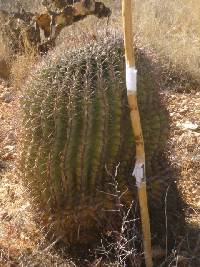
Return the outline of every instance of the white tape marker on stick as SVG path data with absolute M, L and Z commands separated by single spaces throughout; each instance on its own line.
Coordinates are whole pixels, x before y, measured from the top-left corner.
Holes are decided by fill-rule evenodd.
M 142 163 L 138 163 L 136 162 L 134 170 L 132 175 L 135 176 L 136 180 L 136 184 L 138 188 L 140 188 L 143 181 L 145 177 L 145 171 L 144 164 Z
M 136 71 L 135 67 L 131 67 L 128 65 L 126 65 L 126 80 L 127 94 L 132 94 L 136 92 L 137 90 L 137 69 Z

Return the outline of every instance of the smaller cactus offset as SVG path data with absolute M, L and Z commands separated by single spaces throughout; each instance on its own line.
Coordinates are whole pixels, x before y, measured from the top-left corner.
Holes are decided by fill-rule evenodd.
M 129 203 L 133 198 L 133 179 L 131 175 L 134 167 L 135 148 L 130 119 L 126 93 L 123 43 L 122 38 L 112 35 L 103 40 L 93 41 L 81 48 L 67 51 L 62 47 L 57 49 L 49 58 L 44 60 L 40 67 L 32 74 L 26 84 L 22 100 L 23 120 L 23 129 L 21 163 L 25 183 L 28 188 L 33 199 L 41 213 L 41 223 L 47 226 L 52 225 L 55 236 L 64 236 L 68 242 L 77 242 L 77 235 L 80 242 L 87 242 L 93 234 L 105 224 L 108 216 L 105 210 L 111 209 L 116 205 L 109 188 L 117 166 L 118 172 L 117 178 L 120 190 L 125 191 L 128 187 L 128 192 L 124 196 L 123 203 Z M 147 161 L 147 171 L 150 171 L 152 157 L 161 151 L 165 142 L 167 130 L 165 126 L 166 120 L 165 112 L 160 102 L 156 89 L 150 63 L 145 55 L 137 49 L 138 87 L 138 98 L 144 137 Z

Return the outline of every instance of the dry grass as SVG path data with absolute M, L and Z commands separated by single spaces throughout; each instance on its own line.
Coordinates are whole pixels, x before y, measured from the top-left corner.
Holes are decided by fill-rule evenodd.
M 165 1 L 151 0 L 135 0 L 135 18 L 134 16 L 135 35 L 136 39 L 140 46 L 154 51 L 162 66 L 170 73 L 178 74 L 181 81 L 181 75 L 187 82 L 187 80 L 191 82 L 192 79 L 199 83 L 200 81 L 200 29 L 199 25 L 200 3 L 198 0 L 169 0 Z M 120 1 L 118 0 L 113 0 L 111 1 L 105 1 L 114 9 L 114 15 L 112 19 L 112 25 L 119 28 L 119 22 L 121 26 Z
M 136 1 L 137 17 L 137 26 L 136 35 L 144 46 L 151 47 L 159 56 L 164 64 L 168 64 L 167 67 L 180 73 L 186 73 L 199 82 L 200 80 L 200 67 L 199 63 L 200 59 L 200 29 L 199 25 L 200 3 L 198 0 L 179 0 L 157 1 L 154 0 L 150 1 Z
M 0 8 L 11 11 L 17 11 L 21 5 L 26 9 L 29 11 L 39 11 L 37 10 L 41 9 L 41 0 L 33 0 L 35 1 L 29 0 L 21 0 L 17 1 L 9 0 L 0 0 Z
M 18 25 L 16 25 L 16 29 L 12 22 L 12 29 L 9 28 L 8 17 L 4 14 L 0 12 L 0 77 L 10 79 L 12 85 L 16 88 L 20 88 L 23 84 L 23 83 L 29 72 L 33 66 L 37 61 L 38 57 L 36 57 L 36 53 L 32 47 L 26 42 L 26 38 L 23 35 L 23 30 L 17 39 L 15 38 L 16 34 Z M 25 10 L 31 11 L 35 11 L 39 12 L 42 8 L 40 0 L 34 1 L 8 1 L 0 0 L 0 10 L 13 11 L 19 11 L 21 6 L 25 8 Z M 6 64 L 7 68 L 5 69 Z
M 37 54 L 30 52 L 29 52 L 17 56 L 12 62 L 11 66 L 10 75 L 11 84 L 16 88 L 14 89 L 20 89 L 22 86 L 25 80 L 34 66 L 34 64 L 36 64 L 38 60 L 38 56 L 35 55 Z
M 150 1 L 144 0 L 143 1 L 135 0 L 135 27 L 135 37 L 140 46 L 154 51 L 161 66 L 163 68 L 170 74 L 175 74 L 177 79 L 183 80 L 186 82 L 186 86 L 196 82 L 200 83 L 200 29 L 199 24 L 200 2 L 197 0 L 169 0 L 165 1 L 151 0 Z M 113 9 L 113 15 L 110 21 L 111 27 L 121 27 L 121 13 L 120 9 L 121 5 L 121 0 L 105 0 L 104 2 Z M 94 32 L 94 27 L 97 24 L 101 24 L 103 28 L 107 28 L 107 21 L 103 19 L 104 23 L 93 21 L 96 19 L 90 18 L 81 24 L 86 28 L 82 30 Z M 41 1 L 21 1 L 22 5 L 29 10 L 41 10 Z M 9 8 L 16 10 L 17 4 L 10 1 L 6 1 L 0 0 L 0 7 Z M 9 55 L 8 46 L 0 44 L 0 55 Z M 15 64 L 19 67 L 23 65 L 18 62 Z M 62 39 L 66 38 L 66 34 L 62 34 Z M 19 79 L 17 78 L 17 83 L 19 86 Z M 24 56 L 19 60 L 22 61 Z M 63 32 L 67 33 L 67 29 Z
M 8 47 L 5 42 L 4 43 L 1 37 L 0 42 L 0 58 L 8 59 L 7 58 L 9 57 L 10 53 L 9 45 Z
M 15 54 L 14 55 L 12 49 L 9 48 L 9 46 L 5 46 L 5 44 L 0 42 L 0 77 L 10 80 L 10 84 L 16 89 L 20 89 L 23 84 L 26 78 L 33 67 L 37 62 L 40 56 L 36 54 L 35 51 L 29 48 L 25 49 L 23 53 Z
M 3 179 L 0 175 L 0 186 L 1 184 L 0 195 L 1 209 L 0 216 L 1 220 L 0 227 L 0 266 L 50 266 L 61 266 L 65 267 L 76 266 L 65 259 L 55 251 L 54 244 L 46 242 L 44 232 L 36 225 L 33 219 L 33 212 L 31 211 L 30 204 L 26 196 L 26 192 L 21 183 L 18 176 L 16 174 L 15 169 L 14 171 L 5 173 Z
M 169 71 L 169 73 L 176 73 L 181 79 L 181 74 L 185 80 L 191 81 L 192 79 L 200 83 L 200 29 L 199 24 L 200 2 L 197 0 L 169 0 L 165 1 L 151 0 L 142 0 L 144 1 L 135 0 L 135 23 L 136 27 L 135 32 L 137 41 L 141 46 L 154 51 L 163 67 Z M 121 14 L 120 10 L 121 4 L 121 0 L 104 0 L 105 3 L 113 9 L 113 15 L 110 24 L 114 27 L 121 27 Z M 20 2 L 27 10 L 41 10 L 41 1 L 21 1 Z M 16 10 L 18 6 L 17 2 L 0 0 L 0 8 Z M 97 23 L 91 23 L 91 28 Z M 106 23 L 104 23 L 102 27 L 106 28 Z M 3 46 L 0 43 L 1 51 Z M 89 25 L 88 20 L 85 24 Z M 6 54 L 8 51 L 2 52 Z

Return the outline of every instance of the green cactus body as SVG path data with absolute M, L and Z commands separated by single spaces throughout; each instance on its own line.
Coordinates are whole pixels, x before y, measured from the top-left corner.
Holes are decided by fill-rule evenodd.
M 108 218 L 104 210 L 114 208 L 115 200 L 109 185 L 113 180 L 118 165 L 118 173 L 116 177 L 121 191 L 128 189 L 128 193 L 124 195 L 123 203 L 129 203 L 133 197 L 130 181 L 135 179 L 130 176 L 133 170 L 135 157 L 135 145 L 130 120 L 126 93 L 123 43 L 121 38 L 112 36 L 104 40 L 90 42 L 83 48 L 67 51 L 56 52 L 43 62 L 27 81 L 22 100 L 23 122 L 23 131 L 21 164 L 24 175 L 24 181 L 43 216 L 41 220 L 47 226 L 52 223 L 55 235 L 64 235 L 70 243 L 79 232 L 79 239 L 88 240 L 87 235 L 90 231 L 99 227 Z M 146 150 L 147 170 L 150 173 L 151 158 L 162 150 L 166 136 L 166 119 L 165 112 L 159 100 L 151 70 L 151 66 L 146 56 L 138 49 L 137 54 L 138 82 L 138 99 Z

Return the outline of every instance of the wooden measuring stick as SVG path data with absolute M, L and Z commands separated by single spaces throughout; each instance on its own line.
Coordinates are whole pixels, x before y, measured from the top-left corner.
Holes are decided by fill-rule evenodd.
M 123 17 L 124 37 L 125 52 L 126 64 L 126 81 L 127 93 L 131 119 L 132 127 L 136 145 L 136 160 L 135 167 L 133 173 L 135 177 L 138 190 L 141 220 L 142 223 L 143 241 L 144 252 L 146 267 L 152 267 L 153 265 L 152 259 L 151 238 L 149 215 L 147 203 L 146 183 L 145 168 L 145 155 L 144 144 L 141 125 L 140 118 L 137 101 L 137 86 L 136 82 L 137 76 L 137 71 L 135 68 L 135 61 L 133 45 L 133 37 L 132 14 L 132 0 L 122 0 L 122 13 Z

